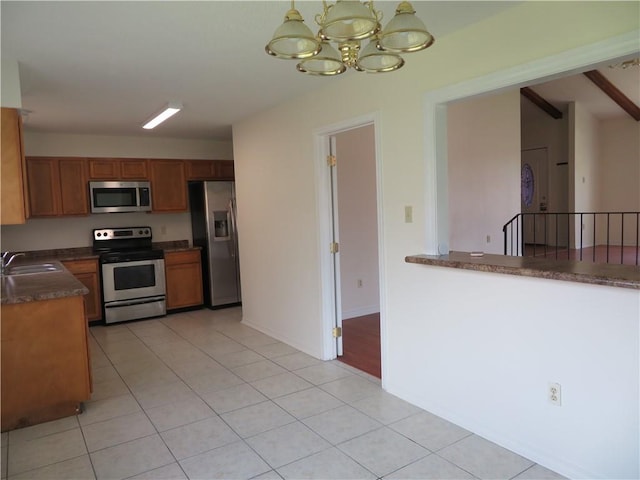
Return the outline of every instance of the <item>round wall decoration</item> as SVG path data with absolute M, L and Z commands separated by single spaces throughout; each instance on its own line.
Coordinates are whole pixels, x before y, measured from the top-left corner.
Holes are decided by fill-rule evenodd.
M 532 205 L 534 193 L 534 176 L 532 167 L 527 163 L 522 166 L 521 175 L 521 191 L 522 201 L 526 207 L 530 207 Z

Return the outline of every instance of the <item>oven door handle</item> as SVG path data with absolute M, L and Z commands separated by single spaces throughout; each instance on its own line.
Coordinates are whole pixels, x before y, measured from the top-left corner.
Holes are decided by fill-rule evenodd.
M 166 296 L 155 296 L 153 297 L 147 297 L 139 299 L 126 300 L 122 300 L 109 302 L 105 304 L 105 309 L 143 304 L 149 303 L 153 303 L 159 301 L 164 301 Z

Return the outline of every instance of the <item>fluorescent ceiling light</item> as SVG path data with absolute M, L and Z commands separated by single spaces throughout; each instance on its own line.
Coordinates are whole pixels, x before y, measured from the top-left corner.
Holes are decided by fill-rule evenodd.
M 163 111 L 143 125 L 143 129 L 152 129 L 172 116 L 179 112 L 182 108 L 182 104 L 178 103 L 169 103 Z

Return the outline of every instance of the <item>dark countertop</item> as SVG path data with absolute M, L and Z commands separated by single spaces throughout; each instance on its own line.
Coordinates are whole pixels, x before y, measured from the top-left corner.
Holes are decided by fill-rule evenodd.
M 98 259 L 100 255 L 93 251 L 92 247 L 78 247 L 74 248 L 41 250 L 25 252 L 25 259 L 36 259 L 40 260 L 45 259 L 49 260 L 66 261 L 93 259 Z M 152 244 L 152 248 L 167 251 L 173 251 L 190 250 L 194 248 L 198 249 L 201 247 L 190 247 L 188 240 L 177 240 L 179 241 L 156 242 Z
M 609 264 L 597 264 L 566 260 L 553 260 L 541 258 L 508 256 L 492 254 L 483 254 L 483 256 L 471 256 L 469 252 L 451 252 L 447 255 L 435 256 L 418 254 L 405 257 L 405 262 L 419 264 L 514 275 L 549 279 L 635 289 L 640 290 L 640 267 L 631 265 Z
M 1 304 L 5 305 L 61 298 L 88 294 L 89 290 L 79 281 L 65 268 L 60 264 L 61 271 L 44 273 L 9 276 L 3 276 L 1 280 L 0 297 Z M 25 265 L 38 262 L 22 261 L 15 264 Z M 51 263 L 59 263 L 53 260 Z
M 22 303 L 88 294 L 88 289 L 71 274 L 66 268 L 62 267 L 64 271 L 3 277 L 0 293 L 1 304 L 7 304 Z M 46 261 L 54 263 L 77 260 L 98 259 L 100 255 L 93 251 L 92 247 L 77 247 L 79 248 L 58 249 L 31 251 L 24 252 L 26 256 L 16 259 L 14 265 L 20 265 L 39 263 Z M 188 240 L 153 243 L 153 248 L 163 250 L 167 252 L 192 250 L 201 248 L 189 246 Z

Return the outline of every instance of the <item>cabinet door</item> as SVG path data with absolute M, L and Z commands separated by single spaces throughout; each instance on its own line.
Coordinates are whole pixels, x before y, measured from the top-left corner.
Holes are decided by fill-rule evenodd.
M 120 176 L 119 159 L 101 158 L 93 158 L 88 160 L 89 178 L 93 180 L 117 180 Z
M 152 200 L 152 207 L 154 212 L 182 212 L 187 211 L 187 201 L 185 167 L 183 160 L 149 160 Z
M 234 162 L 232 161 L 220 160 L 216 162 L 216 175 L 217 179 L 222 180 L 230 180 L 228 181 L 234 180 Z
M 29 191 L 30 209 L 31 216 L 56 216 L 60 210 L 60 184 L 57 164 L 57 160 L 53 158 L 26 158 Z
M 187 180 L 214 180 L 216 177 L 216 167 L 217 169 L 216 161 L 212 160 L 188 160 L 184 163 L 186 164 Z
M 58 162 L 60 185 L 61 205 L 60 214 L 65 215 L 87 215 L 89 212 L 87 189 L 88 190 L 86 170 L 86 160 L 83 158 L 60 158 Z
M 1 149 L 0 160 L 1 164 L 0 187 L 0 219 L 3 224 L 20 224 L 25 223 L 28 211 L 26 201 L 26 178 L 24 152 L 22 140 L 21 118 L 18 110 L 13 108 L 2 108 L 0 124 L 1 130 L 1 139 L 0 143 Z
M 120 174 L 122 179 L 133 180 L 147 180 L 148 178 L 147 161 L 144 159 L 122 159 L 120 163 Z
M 166 301 L 168 310 L 173 309 L 202 305 L 203 301 L 202 280 L 202 273 L 199 250 L 190 250 L 192 251 L 174 252 L 167 252 L 165 255 L 165 263 L 167 295 Z
M 88 321 L 98 320 L 102 320 L 101 290 L 98 264 L 97 260 L 90 259 L 88 260 L 81 260 L 67 261 L 63 262 L 64 266 L 84 285 L 89 289 L 89 293 L 84 296 L 85 312 Z

